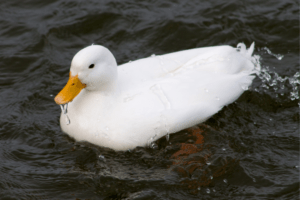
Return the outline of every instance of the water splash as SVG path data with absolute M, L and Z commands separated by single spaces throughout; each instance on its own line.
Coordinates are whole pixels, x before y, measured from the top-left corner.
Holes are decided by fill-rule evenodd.
M 300 72 L 296 72 L 293 77 L 282 77 L 275 72 L 271 71 L 267 65 L 266 67 L 262 69 L 260 74 L 257 76 L 261 79 L 262 83 L 260 86 L 260 88 L 256 88 L 255 91 L 260 92 L 258 91 L 263 91 L 267 93 L 275 93 L 276 98 L 278 98 L 281 96 L 287 96 L 290 100 L 294 101 L 299 99 L 300 76 Z
M 261 64 L 260 60 L 261 62 L 261 57 L 258 55 L 253 55 L 251 58 L 252 63 L 254 64 L 254 70 L 253 68 L 252 72 L 258 75 L 260 74 L 261 70 Z
M 263 47 L 262 49 L 267 51 L 268 54 L 273 56 L 277 58 L 278 60 L 282 60 L 282 59 L 284 56 L 285 55 L 277 54 L 272 53 L 270 49 L 266 47 Z
M 66 123 L 68 126 L 71 122 L 67 114 L 68 112 L 68 104 L 69 103 L 65 104 L 60 105 L 60 107 L 62 112 L 66 117 Z
M 155 140 L 157 136 L 157 134 L 154 135 L 154 136 L 150 138 L 147 142 L 149 147 L 153 149 L 157 149 L 158 147 L 155 142 Z

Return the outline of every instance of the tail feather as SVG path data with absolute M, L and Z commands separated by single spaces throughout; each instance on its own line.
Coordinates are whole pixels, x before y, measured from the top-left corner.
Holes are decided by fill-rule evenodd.
M 250 47 L 247 51 L 247 55 L 250 56 L 252 56 L 254 50 L 255 42 L 253 42 Z

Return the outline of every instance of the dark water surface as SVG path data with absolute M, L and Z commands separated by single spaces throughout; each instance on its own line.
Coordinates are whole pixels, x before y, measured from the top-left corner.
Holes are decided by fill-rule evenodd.
M 290 0 L 207 1 L 191 0 L 151 0 L 147 1 L 129 0 L 75 1 L 65 0 L 47 1 L 13 0 L 15 1 L 0 1 L 0 199 L 254 199 L 299 199 L 299 91 L 300 83 L 299 60 L 299 2 Z M 60 108 L 54 103 L 53 98 L 67 82 L 71 59 L 77 51 L 92 43 L 104 45 L 112 51 L 119 64 L 156 54 L 162 54 L 192 48 L 227 44 L 235 47 L 240 41 L 249 46 L 254 40 L 256 44 L 255 54 L 261 57 L 262 72 L 255 80 L 251 88 L 247 91 L 234 103 L 226 107 L 201 126 L 202 133 L 201 150 L 187 157 L 178 154 L 181 145 L 195 144 L 195 139 L 188 130 L 171 135 L 169 143 L 164 138 L 157 142 L 158 148 L 138 148 L 125 152 L 116 152 L 112 150 L 74 141 L 61 131 L 59 125 Z

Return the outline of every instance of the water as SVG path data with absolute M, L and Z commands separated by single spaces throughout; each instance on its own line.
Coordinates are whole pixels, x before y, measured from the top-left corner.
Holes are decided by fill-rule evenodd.
M 202 1 L 194 0 L 186 1 L 170 0 L 162 1 L 112 0 L 68 1 L 64 0 L 26 1 L 0 1 L 0 36 L 1 40 L 0 69 L 0 199 L 202 199 L 299 199 L 299 89 L 300 85 L 299 60 L 299 2 L 290 0 L 246 1 Z M 257 59 L 261 61 L 262 71 L 254 82 L 236 102 L 223 108 L 220 112 L 205 122 L 196 134 L 186 130 L 169 136 L 169 141 L 164 137 L 155 142 L 151 142 L 155 148 L 147 147 L 138 147 L 130 151 L 119 152 L 81 142 L 76 142 L 60 131 L 59 121 L 60 109 L 52 100 L 67 82 L 71 59 L 78 50 L 90 44 L 101 44 L 109 48 L 115 56 L 118 63 L 124 63 L 153 55 L 159 59 L 161 54 L 198 47 L 228 44 L 234 46 L 243 41 L 248 48 L 255 40 Z M 167 102 L 160 90 L 155 90 L 165 106 L 172 108 Z M 186 151 L 194 152 L 189 156 L 184 155 Z M 168 60 L 161 60 L 164 67 Z

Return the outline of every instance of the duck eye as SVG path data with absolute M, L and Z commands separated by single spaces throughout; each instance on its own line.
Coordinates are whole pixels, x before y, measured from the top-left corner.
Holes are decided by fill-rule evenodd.
M 90 69 L 93 68 L 94 68 L 94 64 L 91 64 L 89 67 Z

